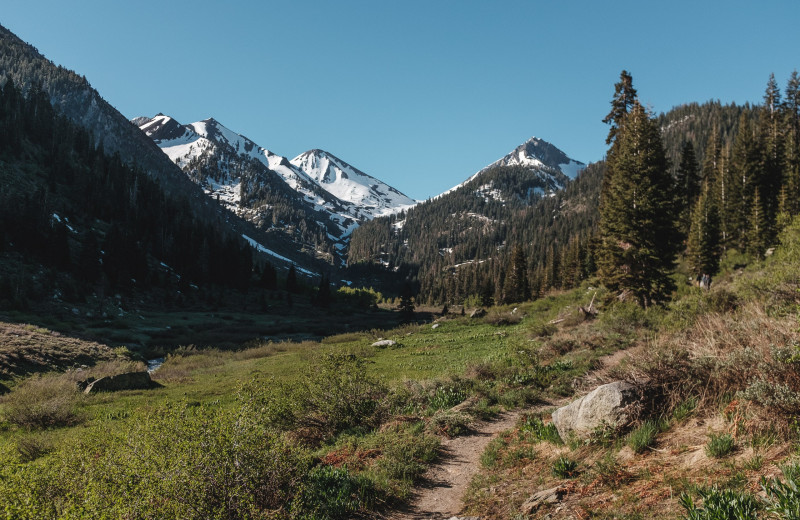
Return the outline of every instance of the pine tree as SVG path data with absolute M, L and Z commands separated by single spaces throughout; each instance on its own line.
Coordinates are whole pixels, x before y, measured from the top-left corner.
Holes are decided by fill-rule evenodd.
M 783 179 L 784 141 L 782 133 L 783 127 L 781 123 L 781 95 L 773 74 L 771 74 L 764 97 L 764 103 L 759 116 L 759 126 L 763 165 L 759 185 L 763 208 L 765 212 L 766 224 L 764 232 L 769 243 L 774 235 L 774 222 L 777 211 L 777 200 L 781 183 Z
M 413 321 L 415 305 L 410 284 L 406 283 L 403 288 L 400 299 L 399 308 L 400 315 L 403 322 Z
M 691 224 L 692 208 L 698 196 L 699 191 L 700 173 L 700 168 L 696 156 L 693 145 L 691 141 L 686 141 L 683 145 L 680 162 L 676 175 L 676 191 L 678 199 L 678 209 L 680 216 L 680 229 L 683 234 L 688 234 Z
M 735 138 L 731 155 L 730 168 L 736 184 L 736 192 L 738 199 L 734 207 L 732 227 L 733 231 L 732 242 L 742 251 L 746 250 L 749 230 L 749 215 L 757 180 L 760 176 L 761 166 L 761 156 L 756 139 L 756 135 L 750 117 L 743 113 L 740 117 L 738 131 Z
M 530 298 L 530 292 L 527 277 L 527 268 L 525 255 L 521 246 L 516 245 L 512 253 L 506 275 L 503 292 L 503 303 L 513 303 L 525 301 Z
M 696 275 L 706 274 L 711 275 L 716 274 L 719 268 L 720 252 L 720 227 L 718 211 L 711 188 L 706 181 L 702 192 L 692 212 L 692 223 L 687 241 L 687 258 L 691 271 Z
M 789 78 L 785 92 L 784 106 L 785 132 L 785 174 L 784 183 L 787 188 L 787 200 L 786 210 L 791 217 L 800 213 L 800 76 L 795 69 Z
M 620 81 L 615 84 L 615 92 L 611 104 L 612 108 L 608 115 L 603 119 L 603 123 L 611 125 L 605 144 L 612 144 L 616 137 L 621 123 L 625 116 L 627 115 L 637 99 L 637 92 L 633 87 L 631 74 L 624 69 L 620 75 Z
M 749 223 L 749 229 L 747 243 L 747 252 L 758 258 L 763 258 L 769 242 L 766 233 L 768 219 L 764 209 L 759 187 L 757 187 L 753 198 L 751 204 Z
M 299 291 L 299 287 L 297 279 L 296 269 L 294 265 L 291 265 L 287 275 L 286 286 L 286 290 L 291 293 L 295 293 Z
M 665 300 L 675 286 L 669 275 L 673 267 L 679 243 L 679 237 L 675 226 L 676 216 L 673 183 L 658 126 L 636 100 L 631 112 L 622 119 L 615 140 L 607 157 L 607 171 L 600 202 L 600 243 L 598 253 L 601 279 L 610 290 L 630 295 L 643 306 Z

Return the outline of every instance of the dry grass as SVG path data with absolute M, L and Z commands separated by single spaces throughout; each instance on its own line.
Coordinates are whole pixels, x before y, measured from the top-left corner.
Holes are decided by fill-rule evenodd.
M 113 350 L 108 346 L 62 335 L 56 332 L 26 324 L 14 324 L 0 322 L 0 379 L 32 373 L 59 370 L 82 365 L 92 365 L 100 360 L 114 358 Z
M 35 429 L 68 426 L 78 423 L 81 418 L 77 411 L 78 402 L 82 397 L 74 382 L 68 374 L 49 374 L 34 376 L 25 380 L 0 401 L 2 405 L 3 417 L 10 423 L 28 429 Z
M 800 392 L 800 368 L 791 358 L 800 352 L 796 347 L 799 337 L 796 319 L 789 317 L 771 317 L 762 304 L 750 303 L 734 312 L 722 314 L 716 313 L 701 316 L 691 328 L 684 332 L 659 336 L 634 356 L 630 365 L 629 377 L 647 384 L 655 396 L 666 402 L 664 408 L 669 411 L 691 396 L 697 397 L 701 407 L 713 408 L 738 396 L 745 397 L 754 382 L 763 381 L 768 385 L 785 387 L 790 393 Z M 759 396 L 751 391 L 749 400 L 758 405 Z M 796 409 L 772 410 L 785 413 L 800 411 L 800 407 Z M 770 420 L 781 419 L 784 424 L 789 418 L 773 416 Z

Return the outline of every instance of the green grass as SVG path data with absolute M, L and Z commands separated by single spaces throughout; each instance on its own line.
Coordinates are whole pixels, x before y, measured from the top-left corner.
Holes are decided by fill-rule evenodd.
M 45 484 L 52 474 L 44 466 L 72 475 L 75 454 L 90 454 L 89 438 L 104 446 L 101 457 L 89 465 L 87 477 L 75 478 L 63 491 L 77 497 L 87 489 L 79 487 L 104 471 L 110 474 L 109 487 L 125 481 L 125 471 L 137 472 L 135 462 L 126 456 L 112 472 L 105 467 L 133 430 L 143 436 L 136 449 L 151 449 L 178 464 L 197 448 L 193 431 L 209 435 L 209 428 L 246 424 L 247 435 L 255 435 L 262 426 L 281 434 L 298 449 L 299 473 L 281 473 L 282 478 L 297 479 L 311 495 L 293 496 L 295 501 L 325 502 L 343 518 L 377 506 L 376 502 L 403 499 L 438 452 L 438 435 L 454 436 L 465 432 L 473 417 L 489 417 L 500 409 L 527 405 L 549 388 L 567 388 L 570 381 L 590 368 L 595 359 L 613 350 L 617 342 L 597 349 L 579 341 L 562 357 L 539 357 L 544 338 L 531 342 L 531 331 L 556 318 L 565 306 L 588 302 L 586 291 L 580 289 L 520 306 L 513 320 L 502 326 L 467 318 L 448 319 L 434 330 L 427 324 L 335 334 L 321 341 L 252 341 L 236 348 L 203 348 L 204 342 L 169 350 L 150 349 L 149 354 L 167 354 L 167 360 L 153 376 L 160 388 L 82 396 L 68 408 L 82 423 L 72 427 L 73 419 L 31 428 L 16 426 L 5 419 L 12 410 L 13 397 L 0 404 L 0 436 L 0 445 L 9 446 L 0 456 L 11 473 L 0 476 L 9 485 L 40 477 Z M 195 330 L 202 339 L 238 328 L 249 334 L 270 317 L 235 313 L 215 314 L 187 311 L 91 322 L 93 333 L 141 335 L 143 343 L 159 336 L 171 341 Z M 484 455 L 483 464 L 517 465 L 536 456 L 530 445 L 510 446 L 497 440 Z M 177 431 L 187 428 L 183 447 L 169 448 L 155 434 L 164 430 L 163 414 Z M 193 486 L 198 496 L 213 492 L 213 487 L 181 481 L 155 483 L 142 491 L 143 497 L 156 497 L 166 485 Z M 541 441 L 558 442 L 553 427 L 532 420 L 528 426 Z M 220 450 L 242 450 L 235 428 L 217 440 Z M 362 372 L 321 368 L 327 359 L 358 363 Z M 182 413 L 193 414 L 195 410 L 208 410 L 210 423 L 183 424 Z M 398 348 L 382 349 L 370 346 L 380 337 L 398 341 Z M 142 486 L 162 470 L 155 466 L 142 467 Z M 395 414 L 408 414 L 415 422 L 392 423 Z M 472 396 L 471 404 L 460 413 L 449 410 Z M 272 455 L 254 446 L 251 455 L 257 459 Z M 319 465 L 346 462 L 347 471 Z M 25 386 L 16 381 L 11 384 L 11 397 Z M 328 494 L 318 483 L 333 482 Z M 128 351 L 112 351 L 114 355 L 128 357 Z M 502 307 L 496 310 L 501 316 L 511 311 Z M 30 334 L 42 334 L 35 326 Z M 368 409 L 354 405 L 367 402 Z
M 714 458 L 722 458 L 728 456 L 735 450 L 736 446 L 735 441 L 731 434 L 727 433 L 719 434 L 720 435 L 711 434 L 705 448 L 707 455 Z
M 654 444 L 656 437 L 662 430 L 662 425 L 660 421 L 652 420 L 647 420 L 634 430 L 628 435 L 628 444 L 635 453 L 640 454 L 644 452 Z

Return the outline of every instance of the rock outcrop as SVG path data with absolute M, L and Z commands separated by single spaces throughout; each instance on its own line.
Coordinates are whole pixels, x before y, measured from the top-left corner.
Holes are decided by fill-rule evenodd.
M 154 386 L 149 373 L 145 371 L 118 374 L 113 376 L 102 377 L 98 379 L 90 378 L 84 381 L 78 382 L 78 387 L 83 393 L 88 394 L 103 391 L 116 391 L 138 389 L 147 389 Z
M 589 438 L 593 432 L 600 428 L 609 427 L 616 429 L 624 427 L 634 419 L 639 411 L 640 393 L 635 385 L 622 381 L 618 381 L 597 387 L 593 391 L 577 400 L 553 412 L 552 418 L 560 436 L 565 442 L 571 438 L 584 439 Z

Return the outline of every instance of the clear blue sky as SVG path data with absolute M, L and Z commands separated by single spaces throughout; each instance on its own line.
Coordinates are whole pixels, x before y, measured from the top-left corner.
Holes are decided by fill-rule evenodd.
M 110 103 L 129 118 L 163 112 L 186 124 L 212 116 L 231 129 L 290 159 L 305 150 L 321 147 L 416 198 L 426 198 L 450 188 L 534 135 L 551 142 L 576 159 L 587 162 L 603 158 L 607 128 L 602 123 L 621 69 L 630 70 L 642 101 L 658 113 L 690 101 L 760 102 L 769 74 L 774 71 L 782 90 L 791 71 L 800 68 L 800 0 L 724 1 L 535 1 L 407 0 L 229 1 L 3 0 L 0 22 L 53 61 L 84 74 Z

